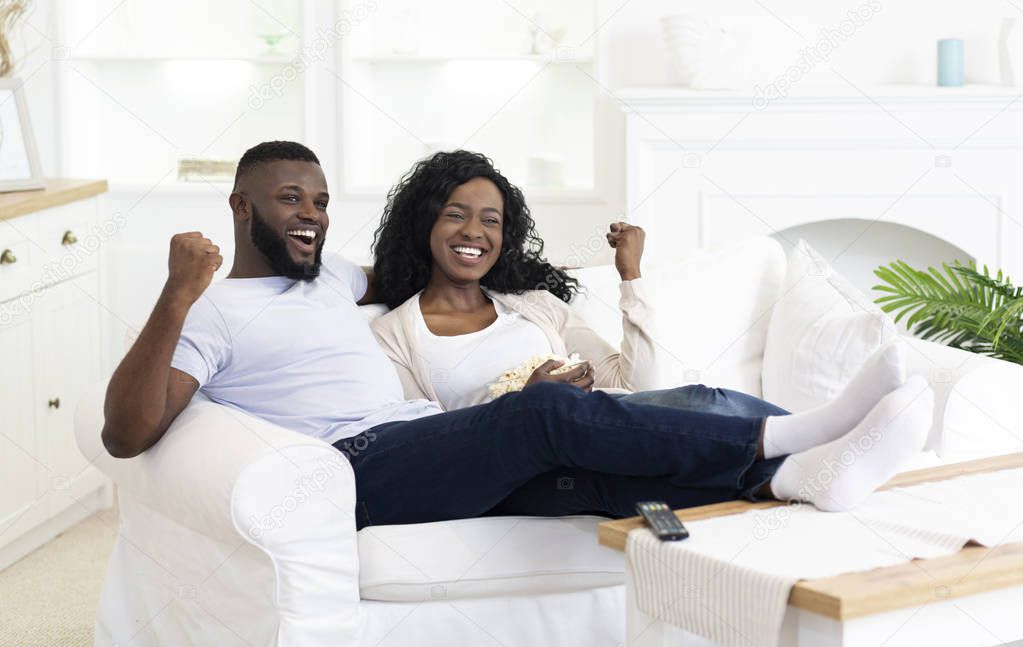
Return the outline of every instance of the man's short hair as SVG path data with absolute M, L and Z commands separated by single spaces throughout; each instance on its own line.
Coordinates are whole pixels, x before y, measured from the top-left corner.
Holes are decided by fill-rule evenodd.
M 276 161 L 289 160 L 310 162 L 320 164 L 316 155 L 307 147 L 299 143 L 288 141 L 271 141 L 258 144 L 247 150 L 238 162 L 236 173 L 234 190 L 238 189 L 239 180 L 257 166 Z

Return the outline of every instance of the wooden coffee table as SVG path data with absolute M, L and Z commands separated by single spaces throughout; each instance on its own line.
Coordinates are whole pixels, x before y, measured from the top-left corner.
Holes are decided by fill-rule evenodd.
M 779 643 L 786 647 L 919 647 L 954 647 L 999 645 L 1023 639 L 1023 542 L 988 548 L 970 544 L 954 555 L 815 580 L 801 580 L 792 589 Z M 632 574 L 628 573 L 627 647 L 647 647 L 707 645 L 714 644 L 644 614 L 635 607 Z M 948 479 L 960 476 L 1023 467 L 1023 453 L 1019 453 L 903 473 L 891 480 L 883 489 Z M 686 522 L 783 505 L 779 502 L 750 503 L 741 500 L 675 511 L 676 516 Z M 629 531 L 644 526 L 639 516 L 599 524 L 599 543 L 624 552 Z

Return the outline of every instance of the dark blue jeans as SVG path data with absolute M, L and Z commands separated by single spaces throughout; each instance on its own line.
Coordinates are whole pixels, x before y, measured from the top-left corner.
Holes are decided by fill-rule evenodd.
M 631 516 L 637 500 L 665 500 L 675 508 L 751 496 L 772 477 L 781 459 L 755 460 L 764 416 L 743 417 L 631 402 L 599 392 L 587 394 L 572 386 L 544 383 L 504 396 L 491 403 L 409 421 L 386 423 L 334 444 L 349 456 L 357 481 L 357 526 L 430 522 L 492 514 L 561 515 L 579 513 L 595 513 L 613 517 Z M 592 477 L 552 483 L 554 488 L 507 506 L 506 500 L 532 481 L 562 468 L 584 471 Z
M 709 504 L 738 498 L 733 491 L 708 488 L 694 488 L 684 491 L 664 484 L 663 480 L 604 474 L 588 470 L 568 467 L 560 467 L 534 478 L 513 492 L 487 514 L 492 515 L 511 515 L 558 516 L 583 512 L 607 516 L 609 508 L 616 511 L 615 517 L 634 515 L 634 503 L 641 500 L 665 500 L 675 509 Z M 756 397 L 736 391 L 697 385 L 613 396 L 624 402 L 653 405 L 721 415 L 755 418 L 784 415 L 790 412 Z M 757 474 L 766 474 L 765 482 L 771 478 L 783 458 L 776 458 L 756 463 Z M 755 499 L 751 491 L 739 494 L 744 498 Z
M 761 417 L 788 415 L 788 411 L 761 399 L 747 394 L 726 389 L 708 387 L 703 385 L 691 385 L 670 389 L 639 392 L 618 396 L 621 400 L 634 403 L 655 405 L 725 415 L 748 417 Z

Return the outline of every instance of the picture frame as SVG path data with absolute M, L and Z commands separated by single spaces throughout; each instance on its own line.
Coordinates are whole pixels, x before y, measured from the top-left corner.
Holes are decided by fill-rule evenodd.
M 22 83 L 18 78 L 0 78 L 0 193 L 25 190 L 43 189 L 45 185 Z

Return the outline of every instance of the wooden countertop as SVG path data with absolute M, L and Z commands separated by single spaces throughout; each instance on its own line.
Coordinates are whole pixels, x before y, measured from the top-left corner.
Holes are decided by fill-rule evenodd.
M 107 180 L 45 179 L 45 189 L 37 190 L 0 193 L 0 221 L 18 217 L 31 213 L 88 198 L 104 193 L 108 190 Z
M 969 545 L 954 555 L 924 560 L 917 560 L 899 565 L 815 580 L 803 580 L 794 585 L 789 598 L 789 605 L 835 619 L 842 620 L 1004 588 L 1023 585 L 1023 544 L 1007 544 L 991 548 Z M 1023 466 L 1023 452 L 973 461 L 907 472 L 894 477 L 882 489 L 900 487 Z M 682 521 L 692 521 L 784 505 L 780 502 L 751 503 L 744 501 L 731 501 L 722 503 L 674 511 Z M 633 517 L 599 524 L 598 537 L 602 545 L 624 551 L 628 532 L 645 525 L 640 517 Z

